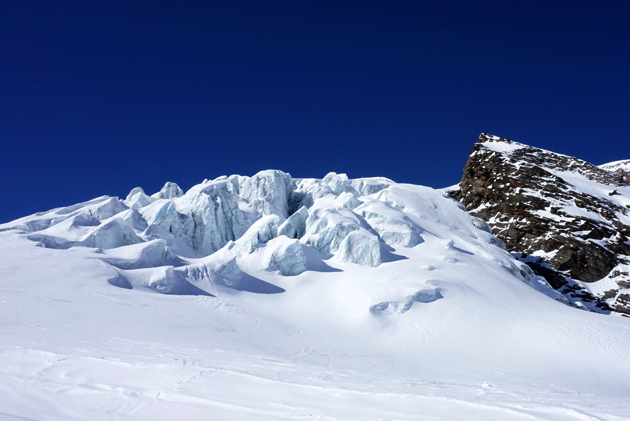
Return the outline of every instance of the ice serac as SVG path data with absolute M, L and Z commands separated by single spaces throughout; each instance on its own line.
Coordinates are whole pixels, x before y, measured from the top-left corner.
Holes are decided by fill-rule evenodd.
M 322 184 L 330 188 L 332 193 L 337 196 L 341 194 L 344 190 L 345 185 L 348 180 L 347 174 L 339 174 L 332 172 L 327 174 L 322 181 Z
M 148 287 L 164 294 L 181 295 L 212 295 L 190 283 L 182 273 L 181 271 L 177 271 L 171 266 L 170 266 L 160 268 L 158 272 L 150 279 Z
M 239 254 L 250 254 L 260 247 L 264 246 L 269 241 L 277 236 L 278 228 L 280 221 L 280 217 L 276 215 L 266 215 L 257 221 L 248 229 L 246 233 L 233 244 L 229 244 L 228 247 Z
M 150 197 L 160 199 L 171 199 L 180 197 L 184 194 L 182 190 L 176 183 L 172 182 L 167 182 L 161 190 Z
M 618 311 L 630 314 L 630 276 L 626 268 L 630 260 L 630 188 L 624 180 L 627 160 L 598 167 L 582 160 L 530 146 L 505 138 L 482 133 L 471 151 L 458 191 L 452 192 L 466 207 L 471 215 L 485 220 L 492 228 L 492 232 L 504 242 L 507 250 L 514 253 L 566 297 L 569 302 L 597 311 Z M 484 230 L 483 224 L 474 219 L 477 226 Z
M 149 287 L 159 292 L 170 293 L 197 291 L 188 284 L 207 292 L 219 293 L 221 288 L 260 293 L 278 293 L 284 290 L 261 279 L 299 275 L 311 268 L 313 272 L 357 270 L 346 263 L 374 267 L 406 259 L 408 254 L 419 252 L 401 248 L 422 248 L 439 254 L 426 268 L 441 264 L 456 265 L 471 248 L 484 256 L 490 256 L 495 267 L 551 296 L 535 275 L 528 275 L 510 254 L 496 248 L 501 242 L 492 235 L 488 224 L 467 214 L 460 202 L 444 197 L 444 192 L 425 187 L 399 184 L 384 178 L 349 179 L 345 174 L 329 173 L 322 179 L 292 179 L 291 175 L 271 169 L 249 177 L 235 175 L 202 182 L 181 196 L 175 183 L 167 184 L 160 194 L 148 198 L 140 187 L 133 189 L 124 202 L 112 197 L 101 197 L 85 203 L 41 213 L 16 221 L 12 226 L 16 229 L 26 229 L 28 237 L 43 246 L 62 249 L 80 246 L 94 248 L 94 257 L 115 267 L 118 274 L 132 285 Z M 407 290 L 404 296 L 395 298 L 406 309 L 409 301 L 402 300 L 412 292 Z M 439 238 L 459 238 L 458 242 L 435 240 Z M 174 269 L 157 270 L 170 266 Z
M 140 210 L 145 221 L 149 229 L 148 233 L 158 235 L 167 233 L 185 240 L 193 247 L 192 238 L 193 231 L 192 222 L 190 216 L 185 215 L 178 212 L 176 206 L 172 201 L 166 200 L 159 200 Z
M 250 217 L 239 205 L 239 197 L 235 190 L 233 183 L 226 177 L 221 177 L 216 180 L 204 183 L 193 187 L 183 196 L 175 201 L 178 212 L 190 218 L 191 224 L 185 227 L 191 247 L 204 256 L 211 254 L 222 248 L 229 242 L 240 238 L 251 224 Z
M 118 217 L 114 217 L 101 222 L 90 214 L 80 213 L 60 223 L 41 231 L 28 235 L 29 239 L 39 242 L 47 248 L 66 249 L 79 246 L 106 249 L 110 249 L 139 243 L 143 241 L 136 233 L 130 223 Z
M 275 214 L 284 219 L 288 217 L 288 210 L 289 200 L 293 187 L 291 176 L 281 171 L 275 170 L 269 170 L 260 172 L 253 176 L 239 183 L 240 196 L 246 200 L 254 209 L 265 215 Z
M 359 195 L 364 196 L 371 195 L 387 188 L 392 185 L 396 184 L 395 182 L 387 178 L 381 177 L 373 177 L 371 178 L 364 178 L 352 180 L 351 185 L 353 189 L 357 191 Z
M 152 267 L 167 266 L 176 260 L 175 256 L 167 245 L 167 241 L 160 239 L 127 246 L 122 246 L 117 248 L 104 251 L 100 259 L 107 263 L 120 269 L 132 269 Z
M 360 217 L 350 210 L 345 208 L 319 208 L 311 211 L 306 221 L 306 233 L 302 240 L 303 243 L 325 253 L 333 253 L 337 251 L 341 243 L 348 234 L 354 231 L 365 230 L 367 225 Z
M 308 218 L 309 213 L 306 207 L 301 207 L 300 209 L 288 218 L 282 223 L 278 229 L 278 235 L 282 235 L 286 236 L 290 238 L 294 238 L 301 239 L 305 233 L 306 229 L 306 221 Z
M 119 218 L 113 218 L 113 219 L 95 228 L 85 239 L 80 242 L 80 245 L 87 247 L 92 247 L 104 249 L 111 249 L 123 246 L 140 243 L 143 241 L 136 233 L 131 225 L 125 221 Z
M 336 259 L 345 262 L 355 263 L 361 265 L 375 267 L 381 265 L 380 244 L 378 238 L 364 230 L 350 232 L 342 241 L 335 256 Z
M 405 247 L 413 247 L 421 243 L 423 240 L 421 236 L 422 229 L 411 221 L 404 213 L 392 207 L 381 201 L 375 199 L 371 199 L 355 209 L 355 212 L 361 215 L 379 235 L 383 242 L 389 245 L 395 245 L 399 244 Z
M 123 202 L 127 207 L 132 208 L 141 208 L 153 203 L 156 199 L 145 194 L 145 193 L 141 187 L 137 187 L 132 189 L 128 196 Z
M 302 245 L 297 239 L 290 239 L 283 236 L 268 241 L 264 250 L 264 265 L 266 270 L 273 271 L 278 271 L 281 275 L 288 276 L 293 276 L 298 275 L 306 271 L 306 262 L 304 253 L 302 249 Z
M 119 214 L 120 218 L 128 223 L 136 230 L 141 232 L 146 230 L 148 228 L 148 224 L 140 212 L 136 208 L 132 208 L 128 210 Z

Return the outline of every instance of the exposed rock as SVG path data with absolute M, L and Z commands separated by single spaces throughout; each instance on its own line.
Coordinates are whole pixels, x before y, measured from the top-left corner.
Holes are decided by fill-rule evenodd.
M 488 222 L 496 236 L 505 242 L 507 251 L 521 253 L 522 259 L 532 255 L 540 257 L 542 264 L 529 259 L 527 263 L 553 286 L 574 299 L 578 296 L 604 310 L 610 309 L 603 297 L 597 298 L 571 280 L 593 283 L 605 277 L 617 266 L 628 262 L 630 254 L 630 213 L 624 202 L 629 202 L 630 192 L 622 174 L 601 168 L 579 159 L 528 146 L 505 138 L 482 134 L 474 147 L 466 164 L 459 191 L 454 194 L 466 207 L 471 214 Z M 616 195 L 607 194 L 614 190 Z
M 620 174 L 623 178 L 625 182 L 630 183 L 630 160 L 621 160 L 623 161 L 618 161 L 606 164 L 600 166 L 600 168 Z

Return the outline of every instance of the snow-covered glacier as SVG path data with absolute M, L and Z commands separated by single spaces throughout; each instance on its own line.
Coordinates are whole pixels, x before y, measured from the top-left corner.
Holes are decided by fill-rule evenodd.
M 188 419 L 268 420 L 291 419 L 380 420 L 384 419 L 613 420 L 630 419 L 627 398 L 630 394 L 629 342 L 630 320 L 620 316 L 591 313 L 564 305 L 566 298 L 509 253 L 484 221 L 468 214 L 462 204 L 448 196 L 448 191 L 395 182 L 382 177 L 353 179 L 332 172 L 321 179 L 294 178 L 283 171 L 269 170 L 250 176 L 231 175 L 204 181 L 186 191 L 171 181 L 155 194 L 136 187 L 123 199 L 104 196 L 83 203 L 39 213 L 0 226 L 0 419 L 67 420 L 155 420 Z
M 177 286 L 187 282 L 211 293 L 217 293 L 210 285 L 200 283 L 200 277 L 219 278 L 225 276 L 220 268 L 230 267 L 229 275 L 233 277 L 245 260 L 256 268 L 279 273 L 284 276 L 296 276 L 310 269 L 306 256 L 322 261 L 330 259 L 370 267 L 377 267 L 392 257 L 391 246 L 413 247 L 436 235 L 427 226 L 442 219 L 448 226 L 457 226 L 459 240 L 489 249 L 511 265 L 521 267 L 514 273 L 525 273 L 527 266 L 514 261 L 504 252 L 493 247 L 498 241 L 456 202 L 431 189 L 399 184 L 384 178 L 366 178 L 351 180 L 344 174 L 330 173 L 322 179 L 295 179 L 280 170 L 267 170 L 251 176 L 234 175 L 205 181 L 184 192 L 176 183 L 167 182 L 162 190 L 149 196 L 138 186 L 123 200 L 113 197 L 102 197 L 84 203 L 37 214 L 6 225 L 1 229 L 22 231 L 41 247 L 67 249 L 80 246 L 92 249 L 95 256 L 117 269 L 116 279 L 134 279 L 133 284 L 152 288 L 159 292 L 174 293 L 183 289 Z M 152 271 L 137 272 L 137 268 L 161 268 L 157 277 Z M 443 217 L 448 212 L 448 223 Z M 195 276 L 189 276 L 193 267 Z M 523 280 L 531 281 L 528 274 Z

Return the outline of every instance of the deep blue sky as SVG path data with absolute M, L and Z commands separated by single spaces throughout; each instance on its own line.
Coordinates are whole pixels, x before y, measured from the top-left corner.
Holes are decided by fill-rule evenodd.
M 204 179 L 236 173 L 246 175 L 274 167 L 298 177 L 322 177 L 329 171 L 346 172 L 351 178 L 380 175 L 399 181 L 441 187 L 457 183 L 472 145 L 483 131 L 599 163 L 630 158 L 630 9 L 625 2 L 582 2 L 319 1 L 98 1 L 0 1 L 0 179 L 2 183 L 0 222 L 107 194 L 124 197 L 132 187 L 142 186 L 150 195 L 172 180 L 186 190 Z

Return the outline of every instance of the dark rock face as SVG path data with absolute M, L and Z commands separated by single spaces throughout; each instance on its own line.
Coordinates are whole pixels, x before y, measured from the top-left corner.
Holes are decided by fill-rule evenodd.
M 505 138 L 482 134 L 474 146 L 464 169 L 459 191 L 454 193 L 471 214 L 488 222 L 494 234 L 506 243 L 506 250 L 516 253 L 555 288 L 589 308 L 608 311 L 613 310 L 630 313 L 628 264 L 630 260 L 630 188 L 625 180 L 626 174 L 601 168 L 581 160 L 518 143 Z M 581 282 L 599 284 L 592 287 Z

